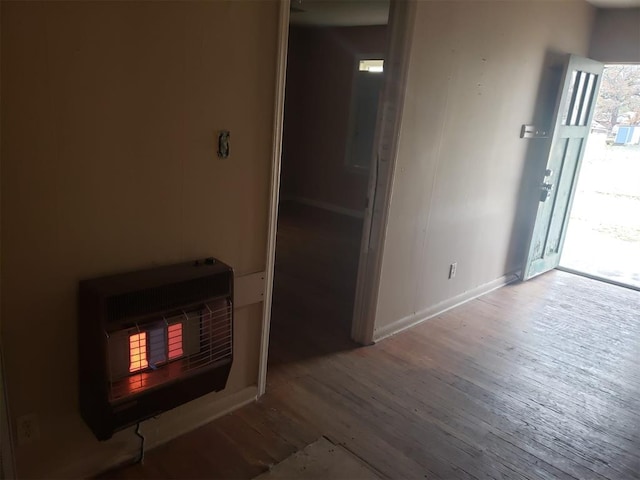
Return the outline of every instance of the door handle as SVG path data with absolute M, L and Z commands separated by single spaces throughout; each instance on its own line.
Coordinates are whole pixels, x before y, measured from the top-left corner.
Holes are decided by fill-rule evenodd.
M 540 201 L 545 202 L 551 195 L 553 188 L 553 184 L 544 182 L 546 183 L 541 183 L 541 196 Z

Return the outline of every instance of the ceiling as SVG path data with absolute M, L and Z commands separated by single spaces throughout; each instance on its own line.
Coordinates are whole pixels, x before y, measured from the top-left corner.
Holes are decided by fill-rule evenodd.
M 296 25 L 333 26 L 351 26 L 382 25 L 387 24 L 390 0 L 291 0 L 291 12 L 290 23 Z
M 298 25 L 331 26 L 349 26 L 382 25 L 387 23 L 390 0 L 291 0 L 291 24 Z M 586 0 L 598 8 L 617 8 L 640 7 L 640 0 Z

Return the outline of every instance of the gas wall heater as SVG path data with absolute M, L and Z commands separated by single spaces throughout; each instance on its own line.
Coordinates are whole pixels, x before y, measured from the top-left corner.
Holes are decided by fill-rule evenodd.
M 233 271 L 229 266 L 213 258 L 204 260 L 81 281 L 79 287 L 79 321 L 78 330 L 80 411 L 85 421 L 99 440 L 107 440 L 115 432 L 210 392 L 222 390 L 225 386 L 231 369 L 233 354 Z

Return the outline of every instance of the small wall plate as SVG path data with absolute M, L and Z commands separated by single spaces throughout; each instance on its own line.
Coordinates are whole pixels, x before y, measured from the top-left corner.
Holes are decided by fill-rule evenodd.
M 538 127 L 534 125 L 528 125 L 524 124 L 521 129 L 520 138 L 548 138 L 548 130 Z
M 219 158 L 223 158 L 224 159 L 229 157 L 230 151 L 230 147 L 229 143 L 230 137 L 230 131 L 224 130 L 219 132 L 218 139 L 218 151 L 217 153 Z

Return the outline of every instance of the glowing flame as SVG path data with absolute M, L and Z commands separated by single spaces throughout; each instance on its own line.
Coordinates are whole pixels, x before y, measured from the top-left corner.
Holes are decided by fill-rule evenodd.
M 183 327 L 182 323 L 177 323 L 168 325 L 168 356 L 169 360 L 181 357 L 183 354 Z
M 141 332 L 143 333 L 134 334 L 129 337 L 129 341 L 130 347 L 129 351 L 130 355 L 130 361 L 129 372 L 135 372 L 144 369 L 148 367 L 147 354 L 147 332 Z

